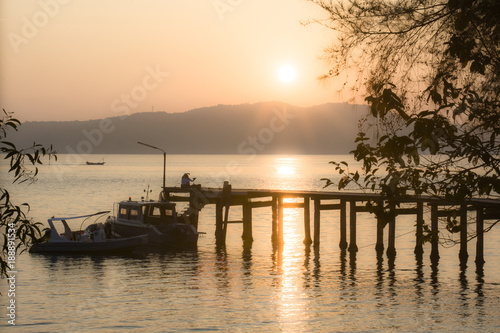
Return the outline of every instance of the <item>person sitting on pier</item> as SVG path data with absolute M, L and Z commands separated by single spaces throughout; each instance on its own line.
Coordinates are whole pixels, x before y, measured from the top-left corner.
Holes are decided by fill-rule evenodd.
M 196 180 L 196 178 L 190 179 L 189 175 L 190 175 L 189 173 L 185 173 L 182 177 L 181 182 L 181 188 L 190 188 L 191 186 L 191 182 L 195 182 L 193 181 Z

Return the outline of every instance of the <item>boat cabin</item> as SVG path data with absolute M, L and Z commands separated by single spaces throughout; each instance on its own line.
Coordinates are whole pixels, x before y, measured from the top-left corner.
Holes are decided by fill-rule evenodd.
M 123 201 L 118 204 L 118 209 L 117 220 L 124 222 L 132 223 L 158 225 L 163 224 L 176 223 L 177 219 L 175 207 L 175 203 L 151 201 L 149 202 Z

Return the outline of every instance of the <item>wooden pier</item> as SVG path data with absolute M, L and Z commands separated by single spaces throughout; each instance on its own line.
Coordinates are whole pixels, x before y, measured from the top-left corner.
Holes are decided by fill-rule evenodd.
M 356 235 L 357 222 L 356 217 L 358 212 L 370 212 L 364 203 L 369 201 L 387 204 L 382 196 L 375 194 L 344 192 L 302 191 L 292 191 L 257 189 L 233 189 L 229 183 L 225 182 L 223 188 L 217 189 L 194 186 L 189 188 L 165 187 L 162 196 L 163 200 L 189 203 L 182 215 L 186 222 L 198 226 L 198 214 L 207 204 L 214 204 L 216 212 L 216 228 L 215 232 L 216 244 L 219 248 L 225 246 L 226 236 L 228 226 L 235 223 L 243 224 L 242 240 L 248 246 L 253 242 L 252 223 L 252 208 L 271 207 L 272 211 L 271 227 L 273 244 L 278 246 L 283 244 L 283 208 L 300 208 L 304 210 L 304 244 L 319 248 L 321 228 L 321 212 L 327 210 L 340 210 L 340 249 L 355 254 L 358 250 Z M 414 251 L 417 256 L 423 256 L 424 206 L 430 206 L 431 246 L 430 260 L 437 263 L 439 259 L 439 217 L 452 217 L 457 220 L 460 237 L 459 257 L 462 264 L 468 261 L 468 236 L 467 232 L 468 216 L 475 213 L 476 221 L 476 264 L 481 267 L 484 263 L 484 220 L 500 220 L 500 200 L 490 199 L 473 199 L 462 203 L 450 202 L 443 199 L 432 197 L 406 197 L 396 205 L 389 206 L 389 213 L 377 217 L 377 226 L 375 251 L 381 255 L 385 248 L 388 258 L 395 258 L 397 252 L 395 242 L 396 216 L 410 214 L 416 215 L 415 247 Z M 242 206 L 242 219 L 237 221 L 229 221 L 229 210 L 231 206 Z M 387 225 L 388 233 L 387 249 L 384 243 L 384 230 Z M 311 200 L 313 204 L 313 226 L 310 218 Z M 288 199 L 295 199 L 296 202 L 284 202 Z M 349 226 L 349 241 L 347 237 L 347 226 Z

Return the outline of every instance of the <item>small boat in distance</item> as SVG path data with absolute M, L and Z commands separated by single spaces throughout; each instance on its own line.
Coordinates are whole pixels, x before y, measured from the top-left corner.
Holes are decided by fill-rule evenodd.
M 163 201 L 133 201 L 130 199 L 118 203 L 118 209 L 116 216 L 108 218 L 106 222 L 111 224 L 113 232 L 122 237 L 130 237 L 140 235 L 147 235 L 151 246 L 170 249 L 196 249 L 198 237 L 199 233 L 193 225 L 179 221 L 175 203 Z
M 104 165 L 105 163 L 103 160 L 98 162 L 94 162 L 86 161 L 87 166 L 88 165 Z
M 94 214 L 63 218 L 52 218 L 48 219 L 50 230 L 37 242 L 32 245 L 29 250 L 30 253 L 73 254 L 88 254 L 95 255 L 124 254 L 131 253 L 139 247 L 147 244 L 148 240 L 147 236 L 143 235 L 125 238 L 117 238 L 112 232 L 110 226 L 105 224 L 96 222 L 91 224 L 82 231 L 81 229 L 86 220 L 95 216 L 100 217 L 110 211 L 102 211 Z M 79 231 L 72 231 L 65 220 L 84 219 L 81 224 Z M 64 233 L 59 233 L 53 222 L 61 222 L 64 228 Z

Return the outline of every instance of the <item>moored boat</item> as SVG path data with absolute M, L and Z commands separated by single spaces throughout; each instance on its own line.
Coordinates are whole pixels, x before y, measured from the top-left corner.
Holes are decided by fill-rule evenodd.
M 81 254 L 106 255 L 111 254 L 125 254 L 133 252 L 139 247 L 147 244 L 149 238 L 145 235 L 124 238 L 120 237 L 116 238 L 109 225 L 102 223 L 92 223 L 83 230 L 73 231 L 68 225 L 67 220 L 80 219 L 84 219 L 80 226 L 82 226 L 89 217 L 102 216 L 110 211 L 106 211 L 93 214 L 72 217 L 60 218 L 51 218 L 47 220 L 50 228 L 44 237 L 30 247 L 29 252 L 34 253 Z M 64 228 L 64 233 L 59 233 L 53 222 L 60 222 Z
M 175 203 L 160 201 L 135 201 L 130 200 L 118 202 L 118 209 L 115 216 L 107 218 L 107 222 L 112 226 L 112 231 L 122 237 L 130 237 L 140 235 L 147 235 L 149 240 L 148 244 L 157 247 L 176 249 L 195 249 L 197 246 L 198 232 L 194 226 L 190 224 L 180 222 L 177 215 Z

